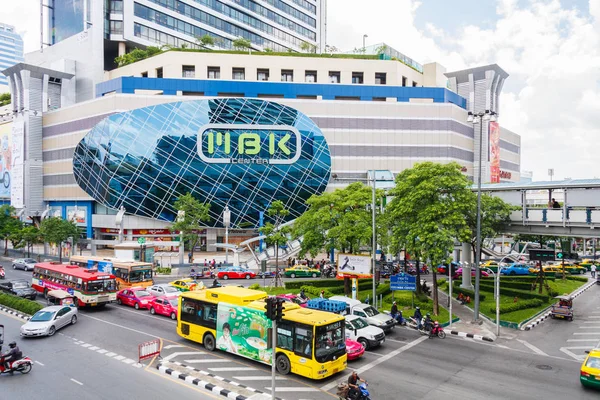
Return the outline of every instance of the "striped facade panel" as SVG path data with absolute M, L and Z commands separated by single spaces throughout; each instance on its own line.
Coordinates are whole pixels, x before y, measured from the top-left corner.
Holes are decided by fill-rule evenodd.
M 50 161 L 65 160 L 67 159 L 72 160 L 75 147 L 69 148 L 44 151 L 43 154 L 43 161 L 45 162 Z
M 43 175 L 43 182 L 44 186 L 68 185 L 72 185 L 77 184 L 72 173 L 68 174 L 48 175 Z
M 90 129 L 103 119 L 113 114 L 114 113 L 108 113 L 100 115 L 84 118 L 55 125 L 44 127 L 43 134 L 44 138 L 58 135 L 70 133 L 83 130 Z
M 520 154 L 520 147 L 517 145 L 506 141 L 501 139 L 500 142 L 500 148 L 517 154 Z

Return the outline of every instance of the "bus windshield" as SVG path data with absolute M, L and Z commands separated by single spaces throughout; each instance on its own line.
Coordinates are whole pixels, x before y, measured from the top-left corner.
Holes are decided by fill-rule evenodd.
M 91 292 L 99 292 L 97 293 L 103 292 L 114 291 L 116 287 L 116 283 L 114 279 L 107 279 L 103 280 L 100 280 L 87 282 L 86 291 Z
M 131 271 L 130 275 L 129 276 L 129 282 L 140 282 L 149 280 L 152 278 L 152 274 L 150 269 L 146 269 L 144 270 L 139 270 Z
M 316 327 L 316 353 L 315 351 L 316 360 L 321 363 L 332 360 L 334 356 L 345 354 L 345 344 L 344 321 L 339 321 L 328 325 Z

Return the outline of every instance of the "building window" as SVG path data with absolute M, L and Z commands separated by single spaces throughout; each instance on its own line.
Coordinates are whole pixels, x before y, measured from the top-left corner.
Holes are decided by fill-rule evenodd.
M 375 73 L 375 84 L 380 85 L 386 85 L 386 73 Z
M 233 68 L 232 71 L 232 79 L 235 80 L 245 80 L 245 69 L 243 68 Z
M 305 82 L 313 83 L 317 82 L 317 71 L 305 71 Z
M 352 75 L 352 83 L 355 84 L 363 84 L 363 72 L 353 72 Z
M 405 87 L 406 87 L 407 83 L 407 78 L 403 76 L 402 77 L 402 86 Z
M 341 79 L 341 75 L 340 71 L 329 71 L 329 83 L 340 83 Z
M 414 81 L 413 81 L 412 85 L 413 87 L 417 87 L 418 85 L 418 83 Z
M 281 81 L 284 82 L 293 82 L 293 70 L 282 70 L 281 73 Z
M 141 75 L 141 77 L 146 78 L 148 77 L 148 72 L 146 71 L 147 72 L 142 72 Z
M 258 69 L 257 72 L 257 80 L 260 81 L 268 81 L 269 79 L 269 69 Z
M 163 78 L 163 68 L 161 67 L 157 68 L 156 69 L 156 77 L 159 78 Z
M 110 23 L 110 33 L 112 34 L 119 35 L 123 35 L 123 21 L 115 21 L 111 20 Z
M 110 12 L 113 13 L 122 13 L 123 11 L 123 1 L 121 0 L 111 0 L 110 5 Z
M 195 66 L 188 66 L 184 65 L 183 67 L 182 65 L 182 77 L 185 78 L 195 78 Z
M 207 70 L 208 74 L 208 79 L 220 79 L 220 67 L 211 67 L 209 66 Z

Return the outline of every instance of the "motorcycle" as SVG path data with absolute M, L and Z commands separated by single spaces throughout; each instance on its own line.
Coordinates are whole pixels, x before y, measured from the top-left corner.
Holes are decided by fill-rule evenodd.
M 0 279 L 5 279 L 5 272 L 3 268 L 0 268 Z
M 349 387 L 347 383 L 343 382 L 338 384 L 337 395 L 339 400 L 370 400 L 370 394 L 367 388 L 368 384 L 366 382 L 362 382 L 358 385 L 359 389 L 358 396 L 352 397 L 354 398 L 348 396 L 349 391 Z
M 418 331 L 422 335 L 430 335 L 430 331 L 425 329 L 424 326 L 424 322 L 421 322 L 421 328 L 419 328 L 419 324 L 417 320 L 413 317 L 409 317 L 406 321 L 407 321 L 407 326 Z M 445 338 L 445 333 L 444 336 Z
M 445 333 L 443 328 L 439 323 L 438 321 L 434 321 L 433 325 L 430 332 L 430 338 L 432 338 L 436 336 L 442 339 L 446 338 L 446 333 Z
M 323 271 L 323 276 L 326 278 L 335 278 L 336 274 L 336 271 L 334 267 L 330 265 L 327 265 Z
M 5 366 L 5 355 L 0 355 L 0 374 L 8 373 L 12 374 L 15 372 L 21 372 L 22 374 L 26 374 L 30 372 L 32 368 L 33 361 L 27 357 L 21 357 L 20 359 L 10 362 L 10 368 L 7 369 Z M 0 324 L 0 353 L 1 353 L 4 335 L 4 326 Z
M 407 320 L 404 318 L 403 317 L 401 312 L 400 312 L 395 315 L 391 314 L 389 315 L 396 321 L 398 325 L 402 326 L 406 326 L 407 324 Z

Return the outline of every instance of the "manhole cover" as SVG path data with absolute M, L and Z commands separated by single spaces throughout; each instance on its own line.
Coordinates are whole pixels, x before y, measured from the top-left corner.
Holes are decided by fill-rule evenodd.
M 538 365 L 535 367 L 541 370 L 552 370 L 552 367 L 549 365 Z

